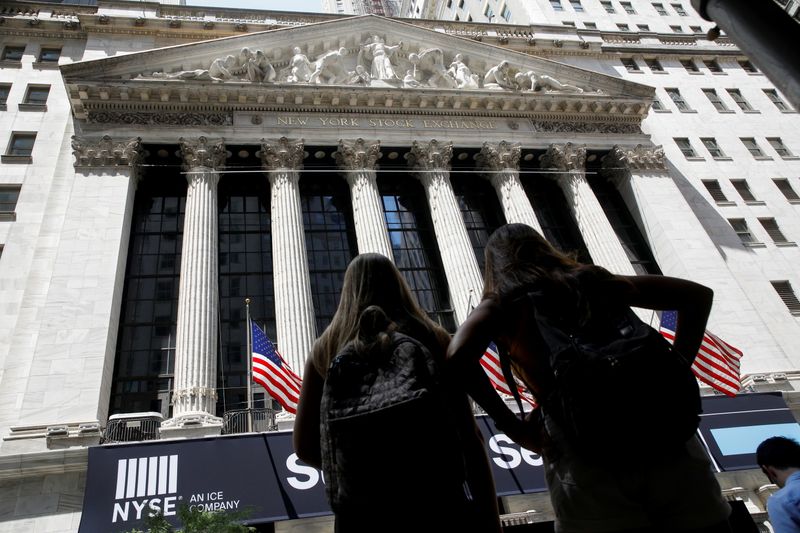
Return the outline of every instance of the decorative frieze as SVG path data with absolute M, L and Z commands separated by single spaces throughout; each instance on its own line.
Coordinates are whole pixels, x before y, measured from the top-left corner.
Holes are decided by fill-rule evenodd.
M 145 152 L 142 147 L 141 138 L 137 138 L 115 142 L 110 136 L 106 135 L 99 139 L 90 139 L 76 136 L 72 136 L 72 148 L 75 159 L 74 167 L 103 167 L 126 166 L 135 167 L 140 165 Z
M 217 170 L 223 167 L 228 154 L 222 139 L 211 141 L 203 136 L 196 139 L 179 138 L 179 154 L 183 161 L 183 167 L 185 171 L 191 172 L 201 167 L 208 169 Z
M 549 121 L 531 120 L 532 126 L 535 131 L 546 133 L 600 133 L 623 134 L 642 134 L 640 123 L 613 123 L 605 122 L 597 123 L 587 122 L 583 118 L 572 121 Z
M 89 123 L 106 124 L 122 124 L 152 126 L 228 126 L 233 125 L 233 112 L 198 113 L 194 112 L 171 113 L 167 112 L 161 113 L 102 111 L 89 111 L 87 117 Z

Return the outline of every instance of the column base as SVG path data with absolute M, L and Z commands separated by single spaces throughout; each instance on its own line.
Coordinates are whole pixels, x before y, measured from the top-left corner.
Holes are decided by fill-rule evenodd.
M 185 413 L 172 418 L 163 422 L 160 428 L 160 436 L 162 439 L 173 438 L 191 438 L 221 435 L 223 422 L 221 418 L 203 412 Z

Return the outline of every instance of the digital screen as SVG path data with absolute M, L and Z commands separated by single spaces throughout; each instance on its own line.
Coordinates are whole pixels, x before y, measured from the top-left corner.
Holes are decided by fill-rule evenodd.
M 727 455 L 754 454 L 759 444 L 767 438 L 775 436 L 783 436 L 800 441 L 800 426 L 796 423 L 780 423 L 778 424 L 771 424 L 731 427 L 710 429 L 710 431 L 722 454 Z

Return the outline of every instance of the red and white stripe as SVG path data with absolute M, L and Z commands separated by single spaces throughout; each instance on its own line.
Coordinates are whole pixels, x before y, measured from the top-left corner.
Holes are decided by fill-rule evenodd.
M 706 331 L 700 348 L 692 366 L 693 371 L 697 378 L 719 391 L 729 396 L 735 396 L 741 388 L 740 377 L 740 360 L 743 355 L 742 351 L 729 344 L 710 332 Z M 674 332 L 662 328 L 661 334 L 670 341 L 674 343 Z
M 485 351 L 480 361 L 481 366 L 489 378 L 494 388 L 504 394 L 511 396 L 512 392 L 504 377 L 498 353 L 489 346 Z M 535 408 L 537 404 L 534 399 L 527 391 L 523 385 L 515 379 L 516 385 L 521 399 Z
M 265 356 L 253 351 L 253 381 L 259 384 L 290 413 L 296 414 L 302 380 L 299 376 L 292 371 L 281 356 L 282 365 L 278 366 Z

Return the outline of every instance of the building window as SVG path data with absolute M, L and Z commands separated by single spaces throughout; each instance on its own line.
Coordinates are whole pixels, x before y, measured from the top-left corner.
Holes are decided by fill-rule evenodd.
M 452 0 L 448 0 L 446 6 L 447 10 L 448 9 L 452 8 Z
M 24 53 L 25 47 L 23 46 L 16 46 L 10 45 L 4 47 L 2 55 L 0 59 L 4 61 L 15 62 L 20 62 Z
M 800 315 L 800 301 L 795 294 L 789 281 L 771 281 L 771 283 L 781 299 L 789 310 L 791 314 L 796 316 Z
M 770 217 L 766 217 L 758 219 L 761 224 L 766 231 L 773 243 L 778 244 L 787 244 L 791 241 L 788 241 L 780 229 L 775 219 Z
M 641 72 L 640 68 L 633 58 L 621 58 L 621 62 L 628 72 Z
M 743 179 L 732 179 L 731 182 L 734 188 L 743 200 L 747 203 L 757 203 L 758 201 L 754 196 L 748 185 L 747 181 Z
M 729 223 L 734 230 L 737 235 L 742 243 L 746 245 L 759 243 L 755 239 L 750 231 L 745 219 L 738 218 L 736 219 L 728 219 Z
M 726 158 L 725 154 L 721 150 L 718 145 L 715 138 L 701 138 L 701 141 L 711 156 L 715 159 L 721 159 Z
M 780 111 L 785 112 L 792 111 L 788 105 L 781 97 L 776 90 L 772 89 L 763 89 L 764 92 L 770 100 Z
M 792 203 L 800 202 L 800 197 L 796 191 L 792 187 L 788 179 L 784 178 L 777 178 L 772 180 L 777 187 L 785 197 L 788 200 Z
M 660 99 L 656 96 L 654 96 L 653 99 L 652 105 L 652 109 L 655 111 L 663 112 L 664 111 L 668 111 L 664 106 Z
M 677 33 L 683 33 L 683 30 L 681 26 L 677 25 L 670 25 L 670 28 L 672 32 Z
M 649 25 L 645 24 L 637 24 L 637 29 L 642 32 L 648 32 L 651 30 L 650 29 Z
M 460 0 L 458 6 L 459 9 L 462 9 L 464 5 L 464 0 Z
M 703 33 L 702 28 L 699 26 L 689 26 L 690 32 L 696 34 Z
M 675 104 L 679 111 L 684 112 L 689 112 L 693 111 L 686 102 L 680 92 L 678 88 L 665 88 L 665 90 Z
M 620 2 L 620 4 L 623 8 L 626 13 L 629 14 L 636 14 L 636 12 L 631 3 L 632 2 Z
M 572 7 L 575 12 L 584 12 L 584 9 L 581 3 L 581 0 L 570 0 L 570 3 Z
M 716 60 L 712 59 L 710 60 L 705 60 L 703 61 L 705 65 L 709 70 L 710 72 L 715 73 L 722 73 L 723 71 L 722 69 Z
M 657 13 L 662 16 L 666 16 L 669 14 L 668 13 L 663 4 L 659 3 L 655 3 L 653 4 L 652 4 Z
M 630 31 L 629 25 L 627 24 L 617 24 L 617 26 L 618 30 L 627 32 Z
M 39 62 L 46 63 L 57 63 L 61 55 L 61 48 L 49 47 L 43 47 L 40 52 L 38 59 Z
M 717 111 L 722 112 L 728 112 L 730 111 L 720 97 L 716 90 L 712 88 L 706 88 L 701 90 L 707 97 Z
M 589 29 L 593 30 L 597 29 L 597 27 L 596 23 L 590 22 L 585 22 L 584 25 L 585 29 Z
M 494 13 L 489 4 L 487 3 L 484 9 L 484 16 L 491 21 L 491 20 L 494 16 Z
M 650 59 L 645 59 L 645 62 L 652 72 L 664 72 L 664 69 L 658 59 L 652 58 Z
M 576 27 L 575 24 L 575 22 L 571 21 L 562 21 L 562 24 L 567 27 Z
M 11 84 L 0 84 L 0 107 L 5 108 L 10 91 L 11 87 Z
M 676 144 L 686 158 L 696 158 L 697 155 L 692 146 L 688 138 L 673 138 Z
M 718 180 L 703 180 L 702 182 L 714 201 L 717 203 L 728 203 L 729 201 L 722 190 L 720 184 Z
M 0 221 L 6 220 L 15 220 L 15 210 L 20 193 L 21 187 L 17 185 L 4 185 L 0 187 Z
M 12 133 L 10 142 L 6 154 L 12 156 L 29 157 L 32 155 L 32 151 L 36 137 L 36 133 Z
M 746 112 L 750 112 L 754 110 L 747 100 L 744 98 L 739 89 L 726 89 L 731 97 L 740 108 L 742 110 Z
M 679 61 L 688 73 L 699 73 L 700 71 L 696 64 L 695 64 L 693 60 L 689 59 L 683 59 Z
M 764 158 L 765 155 L 757 143 L 754 138 L 739 138 L 754 158 Z
M 508 6 L 507 5 L 503 5 L 501 9 L 501 16 L 504 20 L 509 21 L 511 20 L 512 14 Z
M 476 177 L 467 166 L 466 172 L 459 172 L 460 169 L 454 168 L 451 174 L 451 180 L 455 197 L 460 209 L 468 235 L 480 269 L 483 271 L 485 258 L 484 251 L 488 239 L 494 230 L 504 223 L 501 217 L 502 210 L 499 204 L 497 195 L 489 182 L 482 178 Z M 477 301 L 472 303 L 477 305 Z
M 685 10 L 681 4 L 670 4 L 679 16 L 688 16 L 687 12 Z
M 757 73 L 759 72 L 757 68 L 748 60 L 738 60 L 737 62 L 744 71 L 750 73 Z
M 561 0 L 550 0 L 551 7 L 552 7 L 554 11 L 564 11 L 563 4 L 562 6 Z
M 616 13 L 615 9 L 610 1 L 601 1 L 601 4 L 607 13 Z
M 46 104 L 49 94 L 50 86 L 38 86 L 30 85 L 27 89 L 24 102 L 26 104 L 37 106 L 43 106 Z
M 767 138 L 766 140 L 778 154 L 781 157 L 785 159 L 794 157 L 794 154 L 785 146 L 780 138 L 776 137 L 772 138 Z

